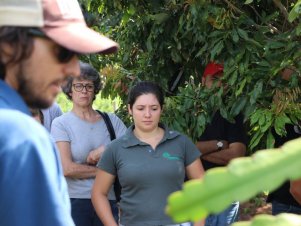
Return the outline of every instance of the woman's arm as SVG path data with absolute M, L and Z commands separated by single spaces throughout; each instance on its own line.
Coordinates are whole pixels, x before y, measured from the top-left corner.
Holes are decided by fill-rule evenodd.
M 204 169 L 202 164 L 199 158 L 186 167 L 186 173 L 189 179 L 201 179 L 204 175 Z M 194 226 L 204 226 L 205 224 L 205 219 L 202 220 L 194 223 Z
M 189 179 L 199 179 L 203 177 L 204 175 L 204 169 L 202 164 L 199 158 L 197 159 L 189 165 L 186 168 L 186 173 Z
M 62 141 L 60 142 L 56 142 L 57 145 L 60 153 L 63 168 L 64 174 L 64 176 L 72 178 L 82 179 L 87 178 L 91 178 L 95 177 L 97 168 L 96 167 L 84 164 L 81 164 L 73 162 L 71 153 L 70 144 L 69 142 Z
M 117 222 L 114 219 L 111 209 L 110 204 L 108 200 L 107 195 L 116 177 L 102 170 L 98 169 L 97 172 L 95 181 L 92 190 L 92 197 L 91 197 L 94 208 L 98 216 L 101 220 L 104 225 L 105 226 L 118 226 Z

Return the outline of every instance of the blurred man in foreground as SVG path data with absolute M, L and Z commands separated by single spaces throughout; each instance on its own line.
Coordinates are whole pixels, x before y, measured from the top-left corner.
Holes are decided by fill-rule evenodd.
M 70 207 L 66 185 L 63 175 L 59 156 L 46 130 L 37 122 L 31 116 L 29 108 L 46 108 L 50 106 L 61 89 L 62 82 L 69 76 L 78 76 L 80 72 L 77 53 L 110 53 L 116 51 L 118 47 L 116 43 L 105 37 L 100 35 L 87 27 L 77 0 L 1 0 L 0 6 L 0 139 L 0 225 L 18 226 L 22 225 L 33 226 L 74 226 L 70 213 Z

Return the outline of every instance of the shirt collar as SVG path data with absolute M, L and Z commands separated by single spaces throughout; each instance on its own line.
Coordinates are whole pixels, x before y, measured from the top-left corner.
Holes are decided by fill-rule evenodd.
M 136 126 L 132 125 L 127 130 L 124 137 L 123 138 L 124 141 L 123 146 L 124 148 L 128 148 L 134 146 L 141 145 L 145 145 L 145 143 L 141 141 L 134 135 L 133 131 L 135 127 Z M 173 139 L 181 134 L 177 131 L 169 130 L 168 127 L 163 124 L 160 123 L 159 126 L 164 129 L 164 136 L 161 142 L 159 143 L 162 143 L 167 140 L 172 139 Z
M 31 114 L 28 107 L 25 103 L 21 96 L 13 89 L 6 83 L 2 80 L 0 80 L 0 109 L 3 108 L 8 109 L 12 109 L 20 111 L 28 115 L 32 115 Z

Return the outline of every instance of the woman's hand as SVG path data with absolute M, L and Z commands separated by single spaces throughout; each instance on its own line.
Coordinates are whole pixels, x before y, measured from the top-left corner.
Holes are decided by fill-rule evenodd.
M 204 226 L 205 224 L 205 220 L 201 220 L 203 221 L 196 222 L 192 225 L 194 226 Z
M 92 150 L 88 155 L 86 161 L 88 164 L 92 165 L 96 165 L 99 160 L 105 149 L 105 147 L 106 146 L 102 145 L 96 149 Z

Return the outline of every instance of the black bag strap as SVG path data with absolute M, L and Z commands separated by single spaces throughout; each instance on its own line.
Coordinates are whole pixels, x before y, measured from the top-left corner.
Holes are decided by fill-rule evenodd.
M 116 135 L 111 121 L 107 113 L 106 112 L 102 112 L 98 110 L 96 110 L 102 117 L 107 127 L 108 131 L 109 132 L 111 141 L 115 139 L 116 139 Z
M 110 119 L 107 113 L 106 112 L 102 112 L 98 110 L 96 110 L 102 117 L 107 127 L 108 131 L 110 135 L 111 141 L 117 138 L 116 137 L 116 136 L 114 128 Z M 121 187 L 118 176 L 116 176 L 114 183 L 114 192 L 116 197 L 116 201 L 119 202 L 120 202 L 121 198 Z

